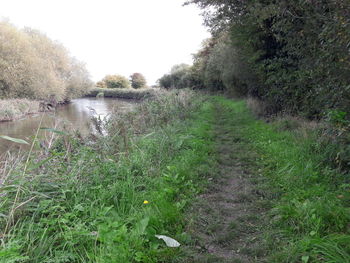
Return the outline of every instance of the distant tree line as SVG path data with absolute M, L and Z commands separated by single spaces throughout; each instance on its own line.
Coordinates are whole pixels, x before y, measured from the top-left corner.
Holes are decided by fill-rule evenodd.
M 265 102 L 268 107 L 270 113 L 283 112 L 302 115 L 311 118 L 321 118 L 330 111 L 344 113 L 349 112 L 350 106 L 350 1 L 346 0 L 300 0 L 290 1 L 254 0 L 250 1 L 234 0 L 227 1 L 221 0 L 190 0 L 185 4 L 195 4 L 202 8 L 205 23 L 212 33 L 212 37 L 204 42 L 201 50 L 194 55 L 194 61 L 192 66 L 179 65 L 174 67 L 169 74 L 164 75 L 159 81 L 160 86 L 167 88 L 181 88 L 185 87 L 200 88 L 209 88 L 213 90 L 228 90 L 239 96 L 249 96 L 257 98 Z
M 28 28 L 21 30 L 3 20 L 0 24 L 0 98 L 19 98 L 42 99 L 53 98 L 58 101 L 68 100 L 74 97 L 80 96 L 89 89 L 92 85 L 89 74 L 83 63 L 70 56 L 69 52 L 60 44 L 50 39 L 45 35 L 39 31 Z
M 125 77 L 121 75 L 116 74 L 114 75 L 107 75 L 100 81 L 96 83 L 96 86 L 100 88 L 111 88 L 109 89 L 118 88 L 126 88 L 124 89 L 131 88 L 138 89 L 147 87 L 147 83 L 145 77 L 140 73 L 134 73 L 130 76 L 130 80 Z

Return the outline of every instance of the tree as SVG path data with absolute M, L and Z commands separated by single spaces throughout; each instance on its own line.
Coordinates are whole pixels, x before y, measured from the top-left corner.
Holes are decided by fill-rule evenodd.
M 107 88 L 131 88 L 131 86 L 129 80 L 125 77 L 121 75 L 109 75 L 105 76 L 103 80 L 102 80 Z
M 80 96 L 89 89 L 92 84 L 89 74 L 84 65 L 70 56 L 68 51 L 60 44 L 50 39 L 45 35 L 39 31 L 28 28 L 23 30 L 19 30 L 14 26 L 7 22 L 0 22 L 0 97 L 8 98 L 23 97 L 31 99 L 44 99 L 53 98 L 57 101 L 62 101 L 67 100 L 73 97 Z
M 167 89 L 172 88 L 189 88 L 193 87 L 192 79 L 193 80 L 194 80 L 193 71 L 191 70 L 191 66 L 190 66 L 186 64 L 179 64 L 173 66 L 169 74 L 165 74 L 164 76 L 159 79 L 159 82 L 160 86 Z
M 146 87 L 147 82 L 146 81 L 145 77 L 140 73 L 134 73 L 130 76 L 130 80 L 132 88 L 137 89 Z

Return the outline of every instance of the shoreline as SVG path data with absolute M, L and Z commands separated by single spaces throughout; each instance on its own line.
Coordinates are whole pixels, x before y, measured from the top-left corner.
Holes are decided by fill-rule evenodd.
M 53 111 L 61 106 L 63 106 L 70 103 L 72 101 L 65 101 L 56 103 L 53 107 L 49 102 L 41 100 L 19 99 L 2 99 L 0 102 L 0 123 L 11 122 L 21 120 L 34 115 L 39 114 L 43 112 L 49 112 Z
M 29 115 L 35 114 L 40 112 L 40 101 L 36 100 L 22 99 L 3 99 L 1 100 L 0 101 L 0 123 L 5 122 L 9 122 L 18 120 L 24 118 Z
M 153 88 L 135 89 L 129 88 L 131 89 L 122 89 L 114 88 L 116 89 L 100 88 L 95 88 L 90 90 L 88 94 L 85 95 L 85 97 L 99 97 L 114 98 L 127 99 L 131 99 L 140 100 L 152 97 L 158 92 L 158 90 Z
M 72 101 L 57 102 L 53 103 L 49 101 L 38 100 L 22 99 L 0 99 L 0 123 L 10 122 L 17 121 L 42 112 L 49 112 L 53 111 L 61 106 L 65 105 L 70 103 Z M 102 97 L 119 99 L 136 100 L 141 100 L 153 97 L 159 90 L 151 88 L 139 89 L 116 89 L 96 88 L 89 91 L 86 95 L 82 97 Z

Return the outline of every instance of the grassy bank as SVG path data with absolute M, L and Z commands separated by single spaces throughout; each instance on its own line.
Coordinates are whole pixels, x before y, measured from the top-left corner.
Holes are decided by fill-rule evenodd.
M 207 160 L 212 152 L 211 127 L 208 121 L 212 118 L 210 105 L 199 96 L 190 92 L 181 92 L 177 94 L 160 94 L 152 100 L 140 105 L 136 112 L 114 115 L 105 126 L 109 136 L 93 136 L 86 140 L 67 135 L 60 138 L 48 153 L 36 154 L 28 158 L 27 162 L 19 160 L 7 160 L 1 164 L 1 196 L 0 215 L 1 239 L 0 262 L 147 262 L 177 262 L 181 253 L 181 249 L 167 247 L 162 240 L 158 240 L 154 235 L 159 234 L 170 236 L 183 244 L 189 241 L 190 237 L 185 233 L 183 211 L 193 196 L 197 194 L 211 168 Z
M 268 179 L 268 183 L 260 186 L 264 189 L 259 191 L 261 198 L 270 201 L 271 210 L 270 215 L 270 230 L 265 229 L 267 243 L 265 248 L 269 250 L 270 257 L 267 262 L 334 262 L 341 263 L 350 262 L 350 221 L 349 206 L 350 196 L 349 173 L 336 170 L 328 167 L 324 161 L 329 151 L 326 147 L 333 147 L 332 145 L 324 146 L 321 150 L 317 143 L 318 132 L 303 127 L 288 129 L 281 126 L 281 122 L 270 124 L 255 119 L 249 111 L 243 101 L 236 102 L 221 98 L 216 98 L 216 103 L 226 111 L 226 115 L 230 117 L 227 126 L 231 125 L 238 137 L 242 147 L 248 147 L 253 151 L 257 151 L 260 156 L 257 162 L 261 166 L 260 173 Z
M 29 114 L 35 113 L 39 112 L 39 108 L 40 102 L 26 99 L 7 99 L 5 100 L 0 100 L 0 121 L 10 121 L 21 118 Z
M 137 89 L 124 89 L 116 88 L 112 89 L 104 88 L 95 88 L 90 91 L 86 96 L 91 97 L 97 97 L 97 96 L 114 98 L 131 99 L 141 99 L 153 97 L 157 92 L 157 90 L 151 88 Z
M 300 262 L 304 263 L 321 262 L 343 263 L 350 262 L 349 202 L 350 198 L 348 174 L 328 167 L 324 160 L 329 151 L 325 147 L 320 152 L 317 142 L 318 133 L 303 127 L 288 129 L 280 123 L 268 124 L 252 116 L 244 101 L 234 101 L 218 97 L 208 99 L 190 91 L 178 91 L 174 93 L 160 92 L 151 99 L 141 103 L 135 111 L 111 116 L 107 123 L 95 122 L 97 132 L 106 129 L 107 136 L 92 134 L 88 139 L 53 131 L 60 137 L 49 151 L 33 154 L 28 157 L 8 159 L 1 162 L 0 179 L 0 238 L 1 242 L 0 262 L 147 262 L 185 262 L 186 254 L 183 246 L 197 244 L 188 233 L 189 220 L 185 212 L 209 181 L 217 191 L 224 189 L 217 182 L 218 168 L 227 172 L 227 176 L 236 169 L 238 180 L 256 180 L 250 183 L 254 193 L 239 196 L 254 212 L 254 207 L 264 210 L 260 218 L 254 217 L 230 226 L 236 234 L 219 240 L 224 243 L 229 239 L 239 238 L 237 251 L 254 254 L 244 242 L 252 243 L 268 262 Z M 179 248 L 170 248 L 154 236 L 159 234 L 175 238 L 183 245 Z M 268 222 L 268 226 L 257 230 L 258 235 L 244 241 L 239 233 L 258 227 L 260 222 Z M 215 141 L 223 144 L 221 150 L 224 157 L 218 167 Z M 237 149 L 231 149 L 227 142 L 232 142 Z M 228 212 L 226 206 L 220 210 Z M 214 141 L 214 136 L 222 138 Z M 233 180 L 232 188 L 236 187 Z

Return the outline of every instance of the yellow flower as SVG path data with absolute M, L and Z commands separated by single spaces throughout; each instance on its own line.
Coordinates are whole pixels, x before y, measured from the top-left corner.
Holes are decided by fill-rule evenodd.
M 149 204 L 149 201 L 148 200 L 144 200 L 143 203 L 144 204 Z

